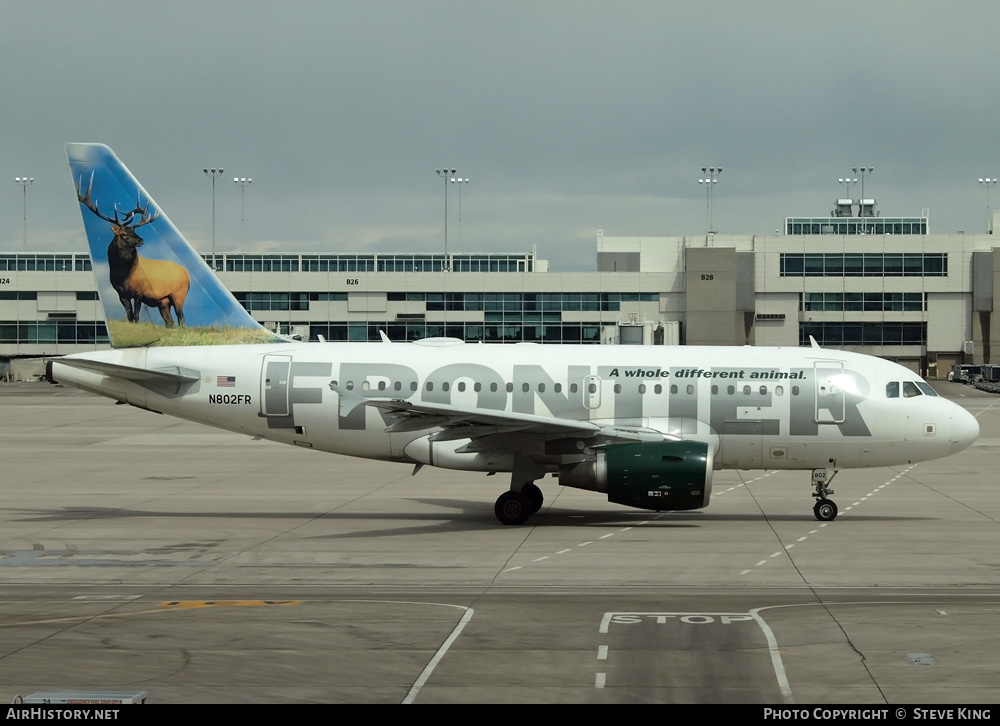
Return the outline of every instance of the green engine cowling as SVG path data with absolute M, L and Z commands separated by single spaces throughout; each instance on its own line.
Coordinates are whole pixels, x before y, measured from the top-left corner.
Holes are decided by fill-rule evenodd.
M 712 488 L 713 456 L 707 443 L 696 441 L 664 441 L 615 444 L 597 449 L 596 459 L 562 466 L 559 470 L 559 482 L 565 486 L 607 493 L 609 502 L 656 511 L 679 511 L 708 507 Z

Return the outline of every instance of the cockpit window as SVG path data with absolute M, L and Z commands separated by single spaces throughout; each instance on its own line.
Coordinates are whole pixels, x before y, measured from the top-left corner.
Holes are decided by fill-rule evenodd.
M 887 398 L 899 398 L 899 382 L 893 381 L 886 384 L 886 394 Z
M 904 397 L 912 397 L 922 395 L 921 390 L 917 386 L 917 384 L 911 381 L 904 381 L 903 384 L 903 389 L 902 389 Z
M 938 394 L 930 385 L 922 381 L 916 382 L 916 384 L 921 391 L 925 394 L 929 396 L 938 396 Z

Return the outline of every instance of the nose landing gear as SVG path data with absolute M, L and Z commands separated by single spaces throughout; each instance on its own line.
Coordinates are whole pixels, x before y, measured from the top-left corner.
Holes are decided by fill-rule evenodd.
M 835 470 L 828 476 L 828 469 L 822 468 L 813 470 L 811 480 L 814 487 L 814 496 L 817 500 L 814 506 L 814 516 L 821 521 L 832 521 L 837 517 L 838 511 L 837 505 L 827 497 L 835 492 L 828 486 L 839 471 Z

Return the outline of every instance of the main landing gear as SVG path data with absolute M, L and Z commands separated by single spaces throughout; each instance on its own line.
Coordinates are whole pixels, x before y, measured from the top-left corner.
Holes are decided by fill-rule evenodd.
M 817 500 L 813 509 L 816 519 L 823 521 L 832 521 L 837 517 L 838 511 L 837 505 L 827 497 L 835 492 L 828 487 L 838 472 L 834 470 L 828 477 L 828 469 L 813 469 L 811 481 L 814 487 L 814 496 Z
M 532 482 L 528 482 L 522 485 L 521 491 L 510 490 L 503 493 L 497 500 L 495 506 L 495 513 L 498 520 L 504 525 L 517 525 L 522 524 L 532 515 L 540 510 L 544 501 L 544 497 L 539 487 Z
M 495 506 L 496 517 L 504 525 L 521 525 L 532 515 L 540 510 L 544 501 L 543 493 L 534 481 L 545 476 L 545 467 L 526 457 L 519 457 L 515 460 L 510 482 L 510 488 L 497 499 Z

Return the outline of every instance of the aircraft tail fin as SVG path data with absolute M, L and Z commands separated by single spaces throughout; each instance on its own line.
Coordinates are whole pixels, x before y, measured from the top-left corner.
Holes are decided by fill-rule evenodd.
M 112 345 L 119 347 L 286 342 L 283 338 L 261 326 L 232 295 L 110 148 L 101 144 L 67 143 L 66 149 L 90 250 L 91 259 Z

